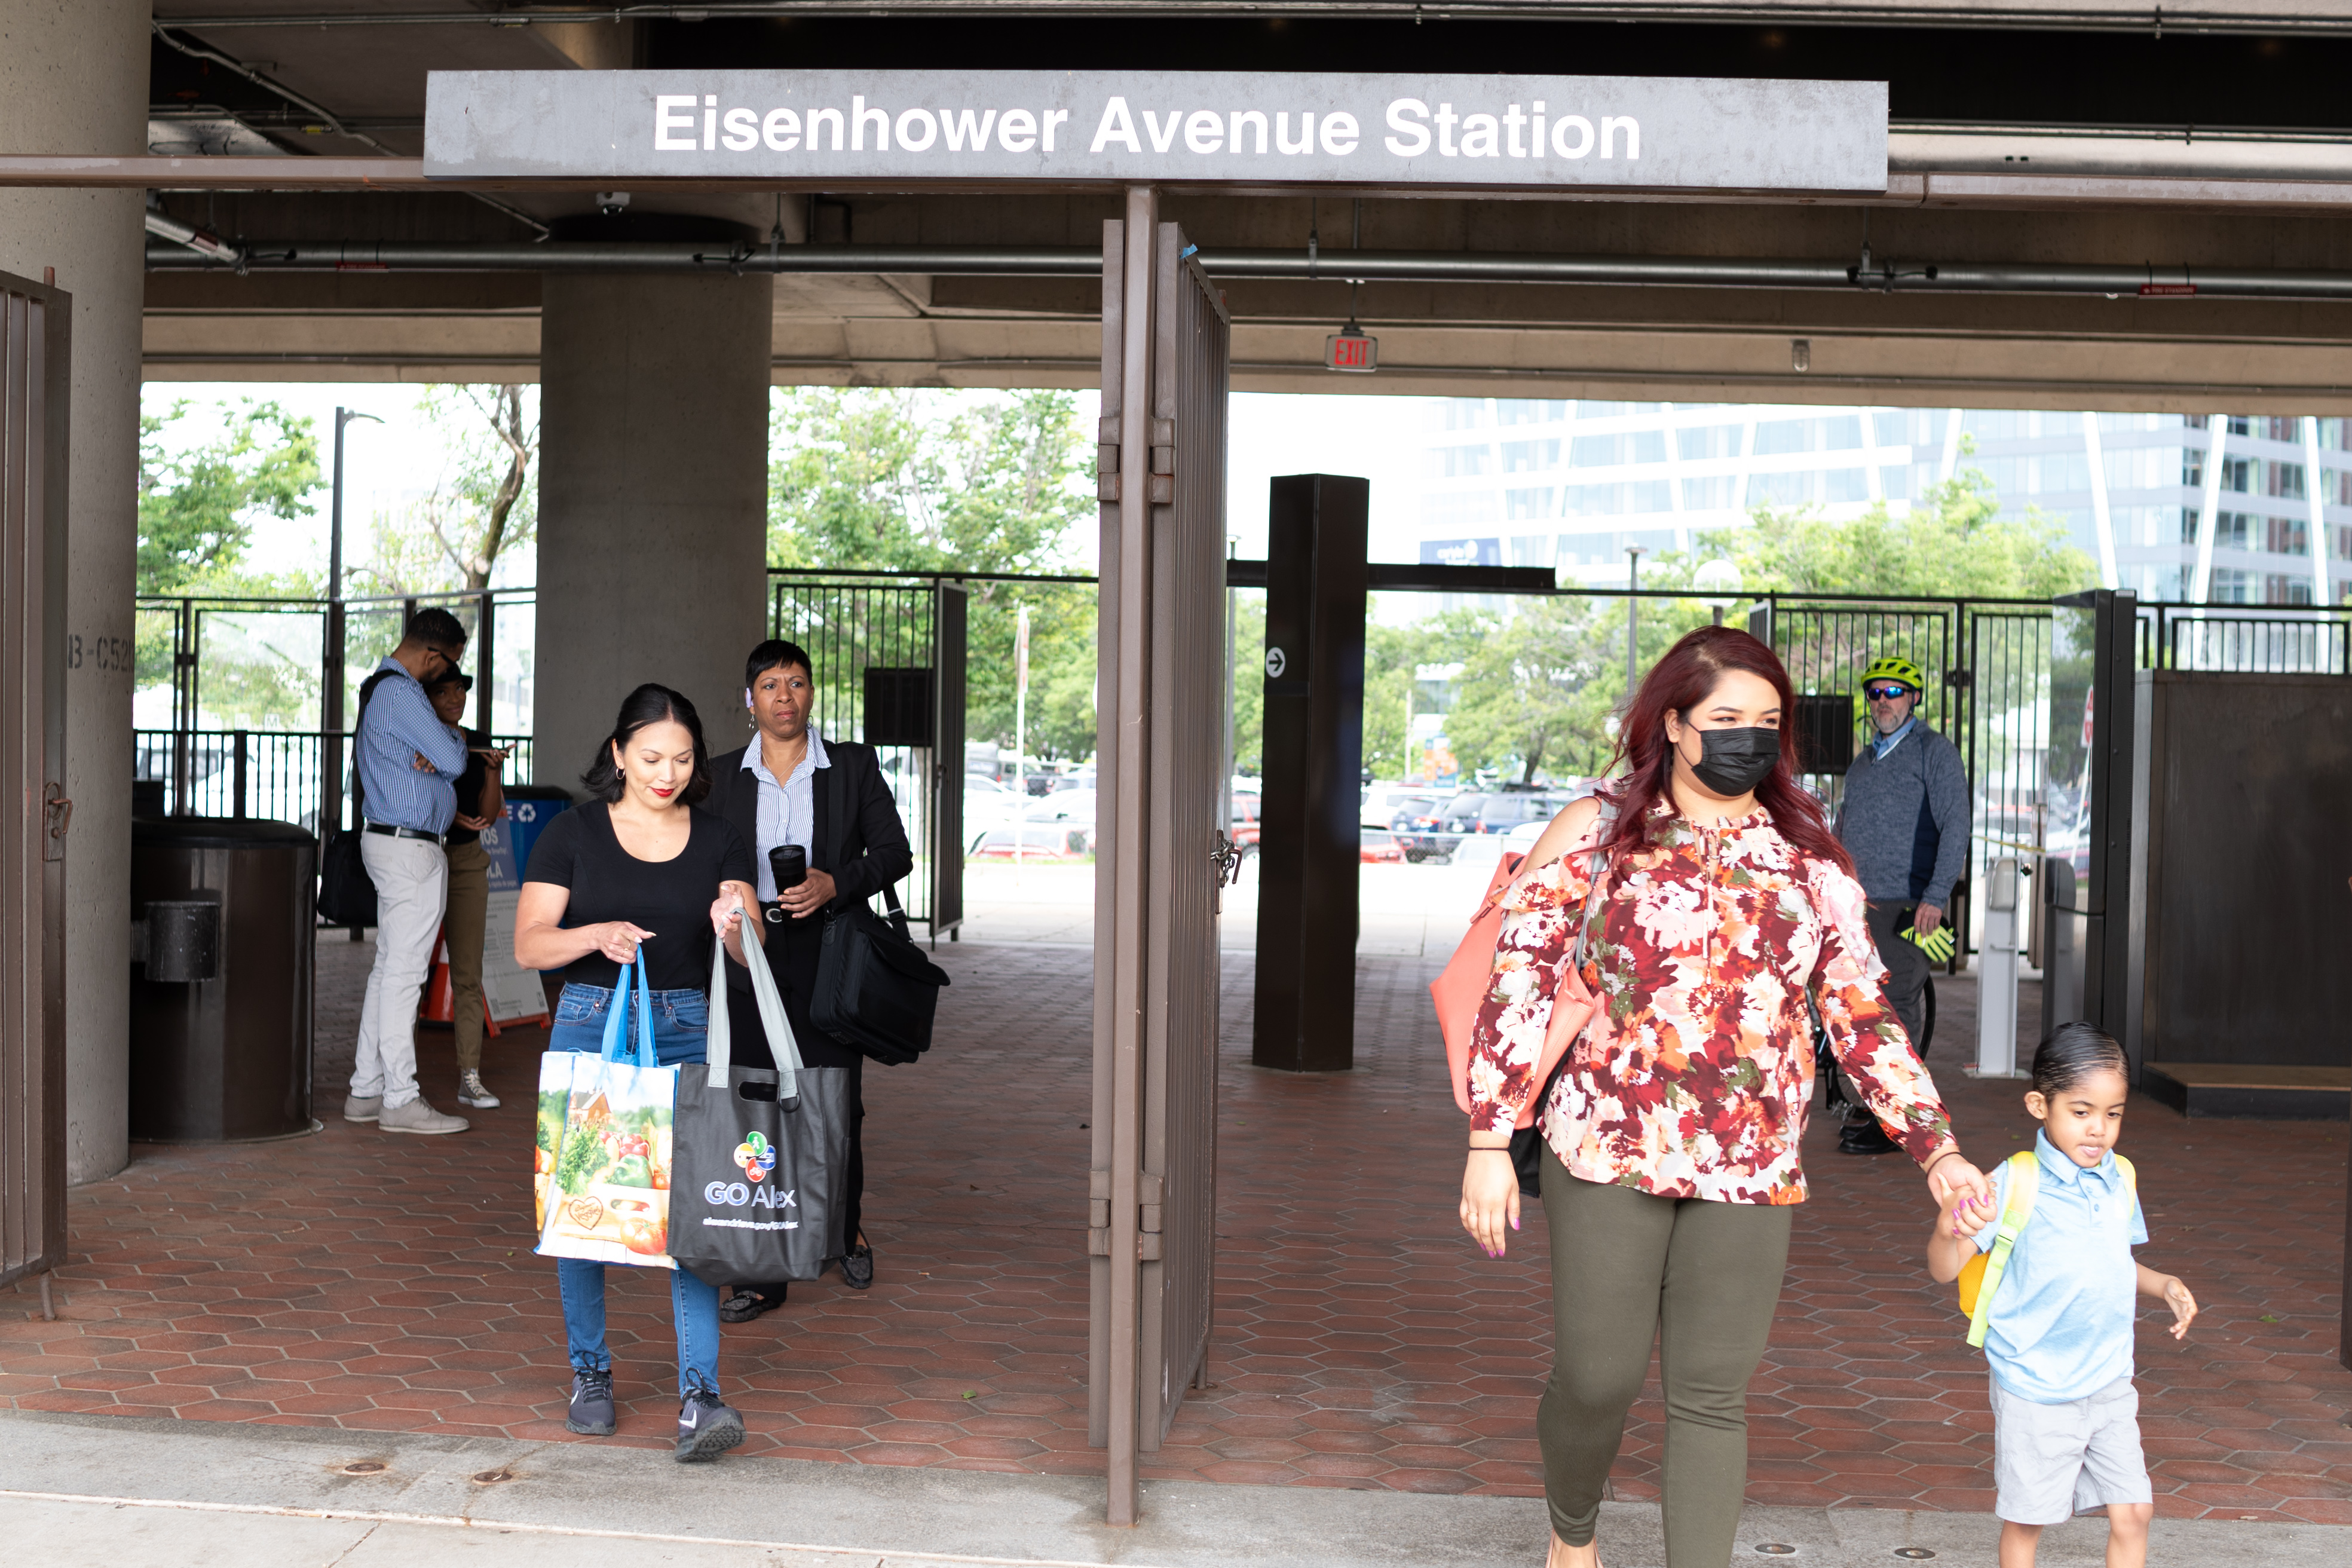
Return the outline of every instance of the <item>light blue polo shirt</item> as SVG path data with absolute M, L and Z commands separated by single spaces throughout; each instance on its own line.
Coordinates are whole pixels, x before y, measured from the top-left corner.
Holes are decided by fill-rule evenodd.
M 2144 1217 L 2112 1150 L 2096 1168 L 2080 1168 L 2037 1131 L 2040 1180 L 2032 1215 L 2021 1232 L 1990 1309 L 1985 1348 L 1994 1376 L 2007 1392 L 2036 1404 L 2063 1404 L 2087 1397 L 2133 1373 L 2137 1270 L 2130 1248 L 2148 1240 Z M 2011 1176 L 2005 1162 L 1993 1174 L 1996 1215 L 2006 1202 Z M 1990 1251 L 1999 1227 L 1993 1224 L 1974 1237 L 1979 1251 Z

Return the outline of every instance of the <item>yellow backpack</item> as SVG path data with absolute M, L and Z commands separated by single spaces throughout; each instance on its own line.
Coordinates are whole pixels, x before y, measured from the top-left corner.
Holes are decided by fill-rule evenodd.
M 2003 1276 L 2019 1235 L 2030 1218 L 2038 1188 L 2039 1163 L 2037 1152 L 2027 1150 L 2012 1154 L 2006 1163 L 2010 1174 L 2009 1190 L 1992 1247 L 1968 1258 L 1957 1280 L 1958 1306 L 1971 1319 L 1967 1344 L 1981 1348 L 1987 1334 L 1991 1302 Z M 2131 1162 L 2119 1154 L 2116 1158 L 2129 1192 L 2136 1197 L 2136 1171 Z

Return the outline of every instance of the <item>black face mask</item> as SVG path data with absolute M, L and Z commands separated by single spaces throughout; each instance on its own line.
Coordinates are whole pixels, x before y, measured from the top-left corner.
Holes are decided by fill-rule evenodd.
M 1710 729 L 1699 731 L 1703 752 L 1702 759 L 1691 767 L 1698 781 L 1718 795 L 1734 798 L 1751 791 L 1771 773 L 1780 756 L 1780 731 L 1767 727 Z

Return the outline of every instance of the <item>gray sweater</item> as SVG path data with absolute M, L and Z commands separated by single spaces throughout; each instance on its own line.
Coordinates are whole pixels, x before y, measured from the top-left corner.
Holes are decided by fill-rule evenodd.
M 1835 832 L 1855 862 L 1858 877 L 1869 899 L 1908 900 L 1948 908 L 1953 886 L 1965 868 L 1970 829 L 1969 794 L 1961 759 L 1953 742 L 1923 723 L 1916 723 L 1883 759 L 1866 744 L 1860 748 L 1847 773 Z

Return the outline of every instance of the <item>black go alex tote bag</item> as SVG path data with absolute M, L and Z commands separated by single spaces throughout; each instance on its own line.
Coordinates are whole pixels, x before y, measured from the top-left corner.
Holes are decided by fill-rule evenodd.
M 732 1284 L 816 1279 L 829 1260 L 845 1253 L 843 1191 L 855 1095 L 847 1069 L 804 1068 L 765 957 L 754 950 L 748 966 L 754 998 L 777 1069 L 741 1068 L 731 1066 L 725 943 L 716 940 L 709 994 L 707 1066 L 679 1068 L 675 1115 L 669 1226 L 670 1255 L 678 1265 L 721 1289 Z

